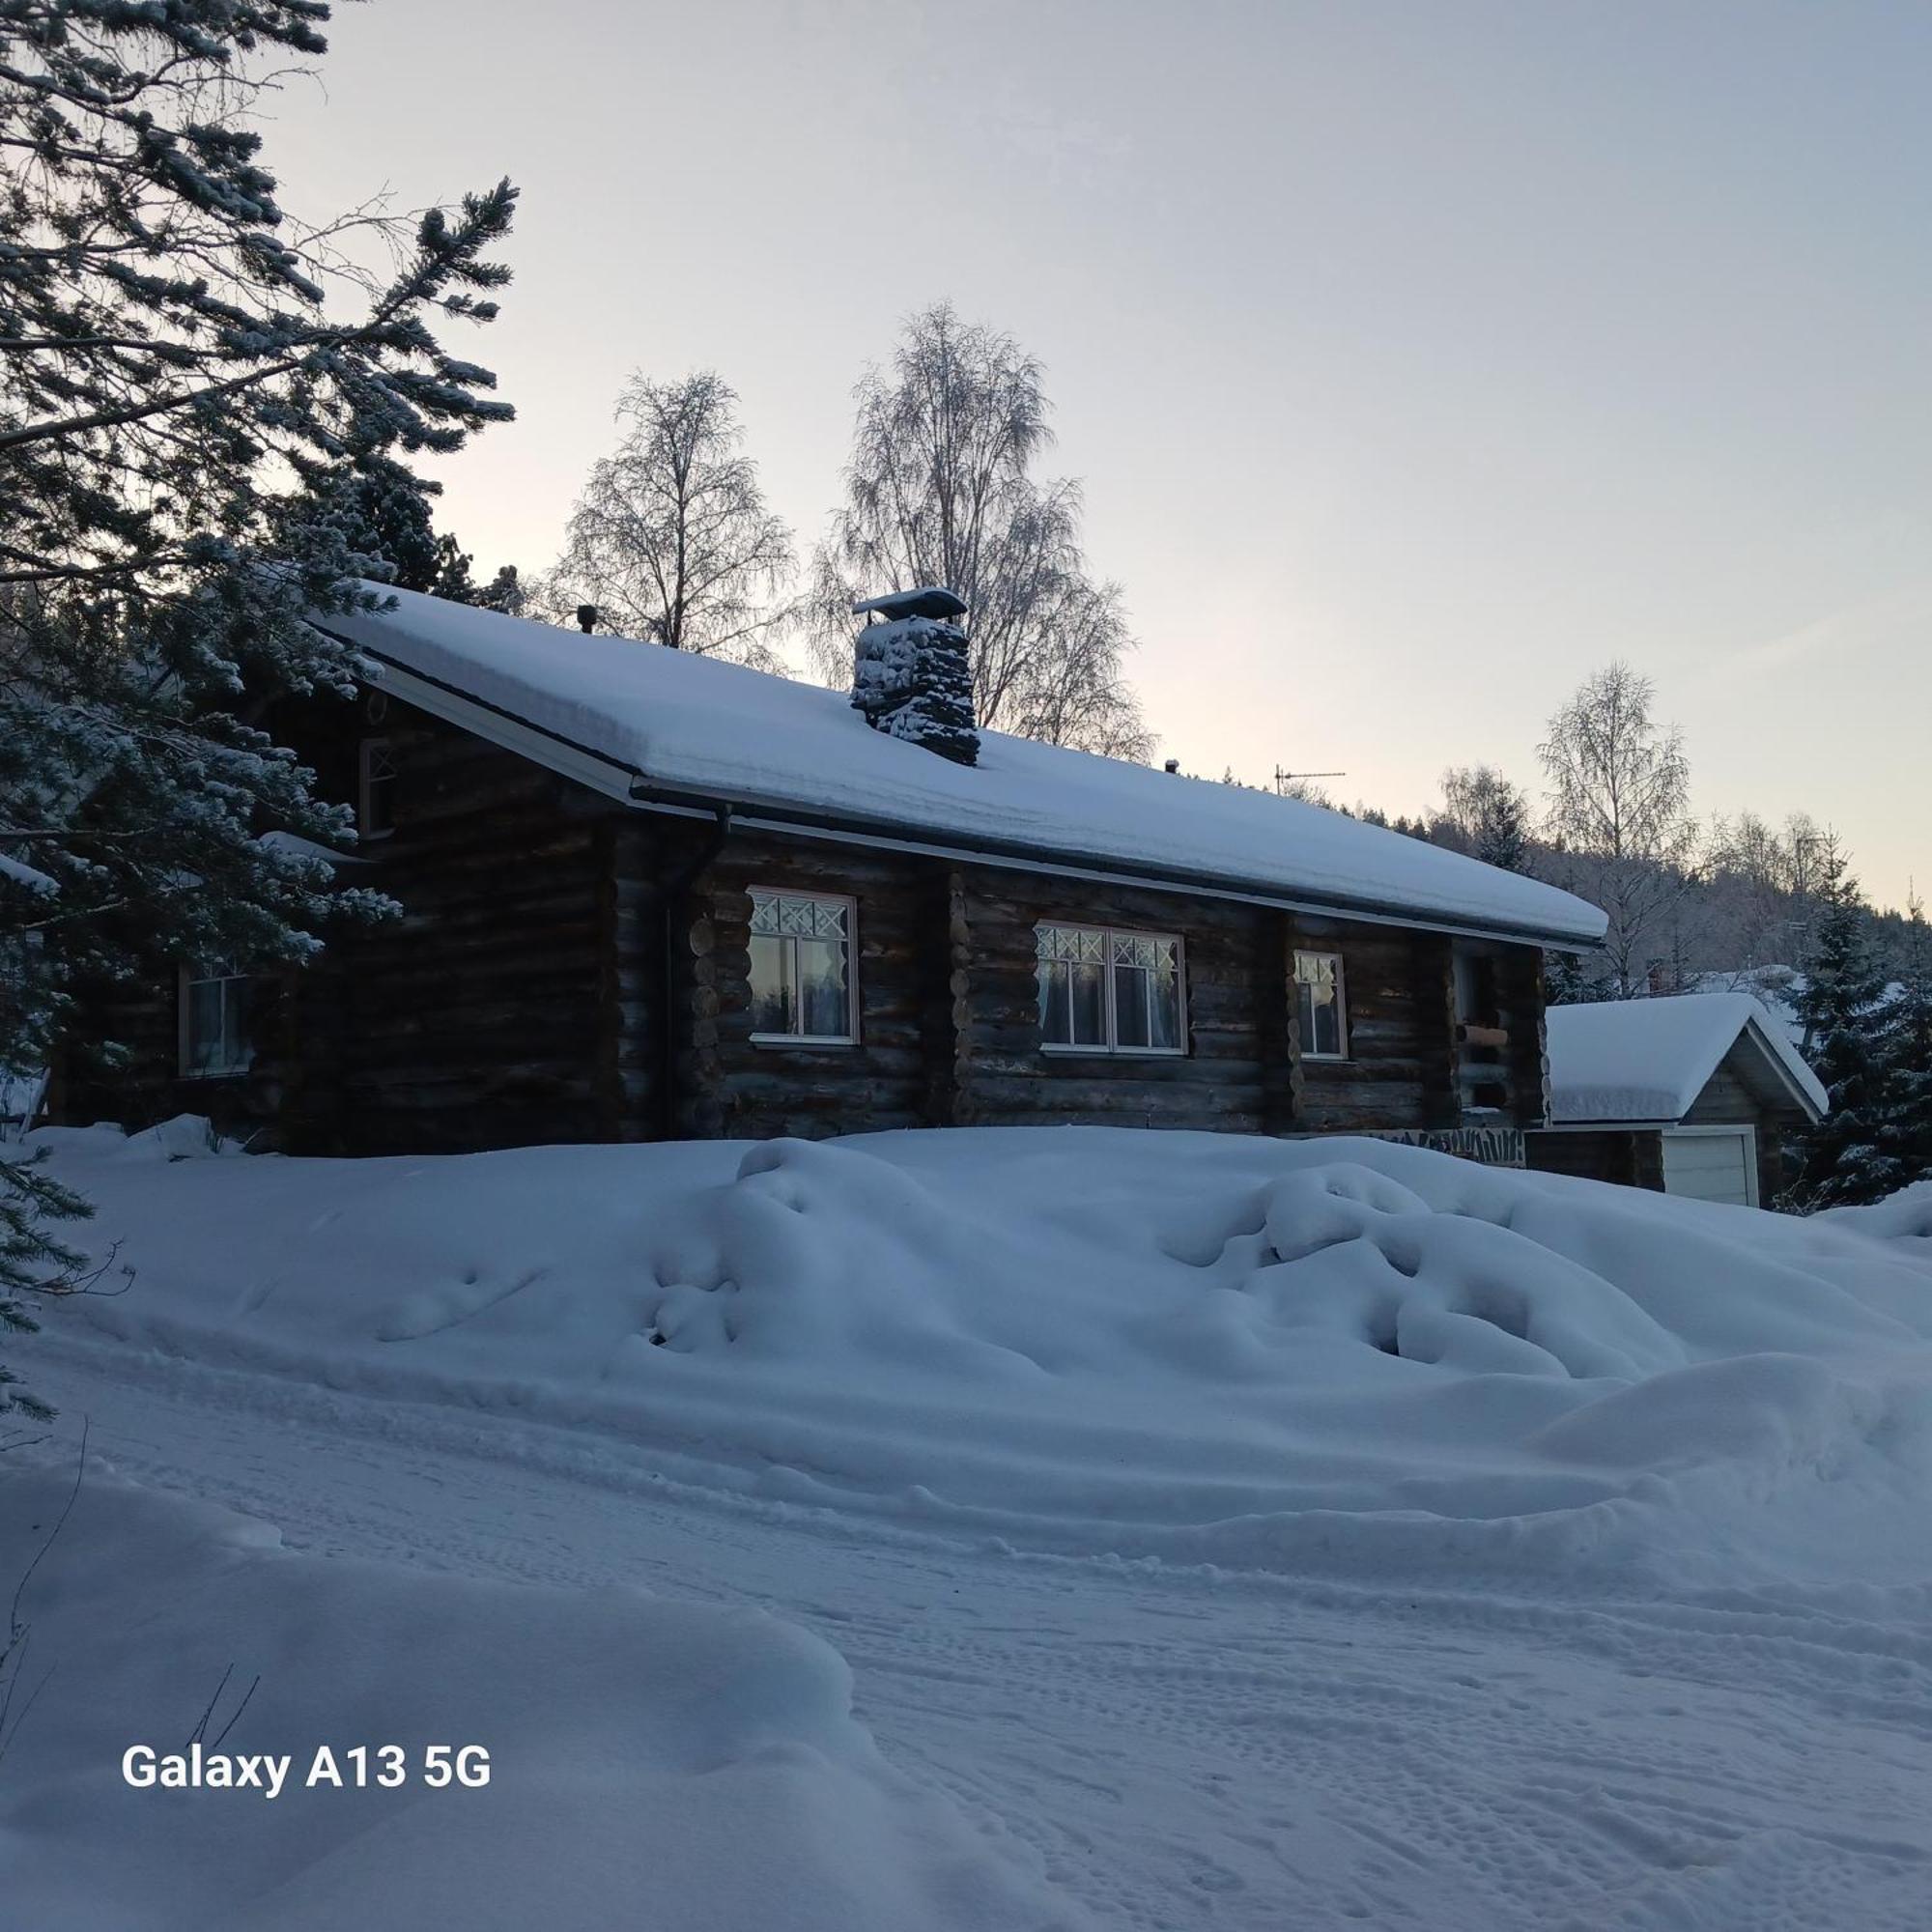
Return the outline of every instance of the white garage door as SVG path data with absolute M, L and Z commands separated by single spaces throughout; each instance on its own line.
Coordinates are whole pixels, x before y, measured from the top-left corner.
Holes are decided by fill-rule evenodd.
M 1666 1193 L 1738 1205 L 1757 1205 L 1755 1136 L 1751 1127 L 1665 1131 L 1662 1140 L 1662 1168 Z

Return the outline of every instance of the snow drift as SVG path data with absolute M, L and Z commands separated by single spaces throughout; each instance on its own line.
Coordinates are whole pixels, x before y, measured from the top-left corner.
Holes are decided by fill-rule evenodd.
M 91 1475 L 51 1543 L 71 1486 L 68 1472 L 13 1465 L 0 1474 L 0 1551 L 26 1553 L 46 1544 L 15 1609 L 31 1629 L 16 1713 L 31 1692 L 0 1779 L 0 1854 L 9 1926 L 151 1928 L 218 1925 L 288 1932 L 460 1924 L 488 1932 L 590 1925 L 678 1932 L 780 1925 L 808 1932 L 1079 1925 L 1008 1843 L 992 1844 L 945 1801 L 888 1767 L 850 1712 L 850 1672 L 824 1642 L 756 1610 L 674 1605 L 628 1588 L 587 1592 L 504 1584 L 282 1550 L 275 1531 L 246 1519 Z M 219 1752 L 290 1759 L 280 1791 L 131 1788 L 121 1770 L 130 1744 L 185 1755 L 195 1733 Z M 487 1786 L 429 1788 L 419 1775 L 428 1746 L 481 1745 L 491 1757 Z M 320 1745 L 331 1747 L 348 1788 L 304 1781 Z M 404 1749 L 405 1784 L 377 1787 L 384 1745 Z M 367 1747 L 369 1787 L 356 1789 L 350 1748 Z
M 100 1204 L 88 1238 L 136 1270 L 128 1292 L 65 1305 L 55 1328 L 397 1398 L 488 1407 L 647 1447 L 656 1467 L 785 1500 L 917 1516 L 1040 1546 L 1264 1568 L 1379 1563 L 1634 1569 L 1664 1563 L 1673 1577 L 1838 1576 L 1853 1550 L 1867 1581 L 1909 1580 L 1922 1569 L 1932 1431 L 1932 1200 L 1805 1221 L 1492 1169 L 1370 1141 L 1284 1142 L 1110 1129 L 998 1129 L 756 1144 L 534 1149 L 472 1156 L 344 1161 L 206 1157 L 206 1135 L 179 1125 L 129 1140 L 111 1129 L 43 1133 L 62 1175 Z

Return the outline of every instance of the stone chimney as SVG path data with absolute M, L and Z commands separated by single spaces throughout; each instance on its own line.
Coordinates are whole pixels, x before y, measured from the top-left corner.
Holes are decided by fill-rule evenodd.
M 975 718 L 966 632 L 956 620 L 964 616 L 966 605 L 952 589 L 927 586 L 857 602 L 853 613 L 868 618 L 856 642 L 852 701 L 873 728 L 917 744 L 960 764 L 976 764 L 980 744 Z

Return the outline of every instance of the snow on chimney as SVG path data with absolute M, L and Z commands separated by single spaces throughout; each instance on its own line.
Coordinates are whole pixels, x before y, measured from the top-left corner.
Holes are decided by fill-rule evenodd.
M 965 631 L 956 621 L 967 608 L 954 591 L 934 585 L 855 602 L 853 612 L 868 618 L 856 642 L 852 703 L 876 729 L 920 745 L 959 764 L 974 765 L 980 750 Z

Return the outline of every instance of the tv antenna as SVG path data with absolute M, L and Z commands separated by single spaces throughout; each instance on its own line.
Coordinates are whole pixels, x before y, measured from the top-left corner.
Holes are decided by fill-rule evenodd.
M 1301 772 L 1290 771 L 1278 765 L 1274 773 L 1275 788 L 1279 794 L 1289 782 L 1304 780 L 1346 777 L 1346 771 L 1315 771 Z

